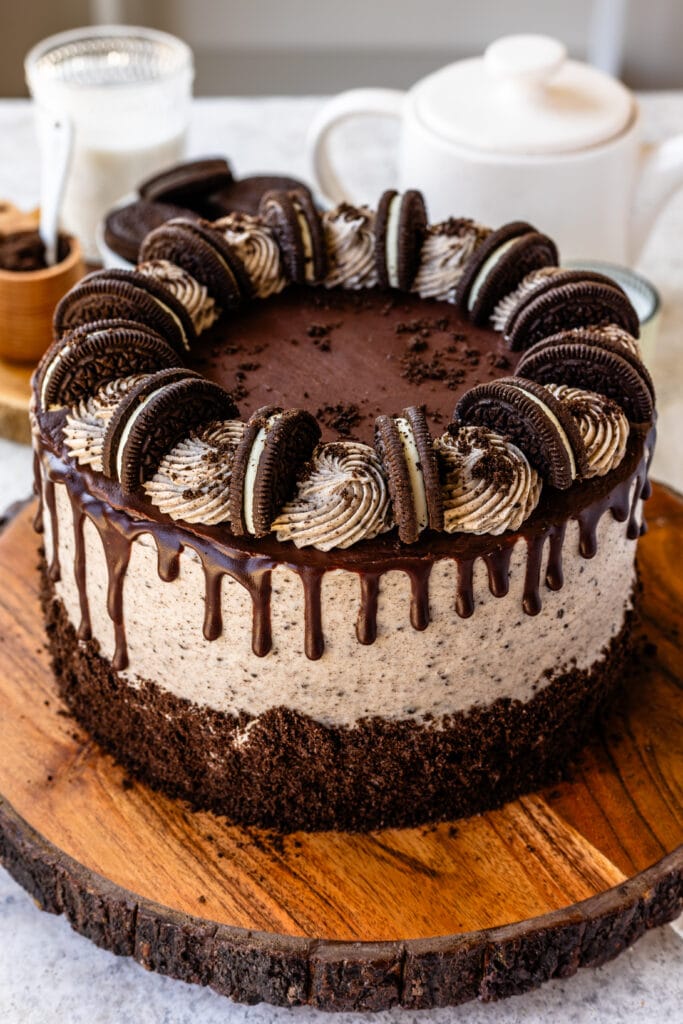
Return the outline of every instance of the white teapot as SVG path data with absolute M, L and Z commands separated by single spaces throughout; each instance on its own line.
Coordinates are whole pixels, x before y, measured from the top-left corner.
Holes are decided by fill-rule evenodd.
M 593 67 L 567 59 L 564 45 L 553 39 L 535 34 L 504 37 L 489 46 L 483 57 L 454 62 L 420 81 L 408 92 L 384 89 L 358 89 L 340 94 L 325 105 L 311 126 L 309 142 L 314 179 L 320 191 L 333 202 L 352 201 L 329 158 L 328 135 L 338 123 L 363 115 L 389 115 L 401 120 L 399 167 L 398 189 L 417 188 L 424 193 L 432 222 L 452 216 L 469 216 L 494 227 L 513 219 L 527 220 L 556 239 L 564 260 L 589 258 L 627 264 L 634 262 L 660 209 L 683 180 L 683 134 L 654 147 L 642 146 L 639 108 L 632 93 L 621 83 Z

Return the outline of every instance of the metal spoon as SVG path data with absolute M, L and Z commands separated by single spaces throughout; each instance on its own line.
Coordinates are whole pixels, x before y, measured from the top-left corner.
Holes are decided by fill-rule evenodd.
M 57 261 L 59 219 L 71 154 L 73 130 L 67 118 L 55 118 L 45 124 L 41 133 L 41 186 L 39 234 L 45 248 L 45 261 L 49 267 Z

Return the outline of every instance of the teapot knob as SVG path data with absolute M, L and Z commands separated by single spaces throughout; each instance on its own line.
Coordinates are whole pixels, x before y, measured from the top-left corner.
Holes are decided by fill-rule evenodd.
M 549 36 L 530 34 L 519 34 L 507 36 L 497 40 L 488 46 L 484 54 L 484 65 L 487 72 L 493 77 L 504 83 L 523 88 L 534 88 L 542 86 L 558 72 L 567 57 L 566 47 L 559 41 Z

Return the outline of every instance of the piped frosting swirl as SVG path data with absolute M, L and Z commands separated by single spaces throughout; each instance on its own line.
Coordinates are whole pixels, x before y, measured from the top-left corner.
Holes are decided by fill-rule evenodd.
M 431 298 L 453 302 L 457 285 L 468 262 L 477 248 L 490 231 L 468 218 L 451 219 L 428 227 L 422 245 L 420 265 L 411 290 L 418 293 L 422 298 Z
M 538 504 L 542 486 L 540 478 L 521 451 L 503 436 L 486 428 L 475 426 L 463 426 L 453 432 L 446 432 L 434 442 L 441 466 L 445 530 L 450 533 L 461 532 L 498 535 L 507 530 L 517 530 Z
M 207 525 L 215 525 L 229 521 L 229 492 L 233 458 L 244 431 L 244 425 L 240 420 L 211 421 L 194 430 L 163 458 L 154 476 L 144 484 L 145 493 L 151 502 L 162 512 L 176 520 Z
M 234 248 L 242 262 L 254 288 L 254 294 L 259 298 L 265 298 L 283 290 L 288 282 L 281 261 L 280 250 L 271 232 L 263 223 L 261 219 L 242 212 L 233 212 L 216 221 L 214 226 Z
M 328 272 L 325 279 L 326 288 L 341 287 L 354 290 L 373 287 L 377 284 L 377 275 L 375 259 L 375 241 L 374 234 L 375 212 L 365 206 L 357 207 L 343 203 L 338 206 L 325 212 L 322 218 L 323 228 L 329 263 Z
M 318 446 L 292 500 L 285 505 L 272 525 L 279 541 L 291 541 L 298 547 L 312 546 L 324 552 L 334 548 L 347 548 L 363 540 L 370 539 L 392 527 L 388 488 L 378 456 L 370 446 L 354 441 L 326 443 Z
M 192 319 L 193 326 L 198 334 L 208 329 L 219 318 L 221 311 L 209 294 L 205 285 L 201 284 L 185 270 L 169 260 L 163 259 L 154 259 L 140 263 L 137 268 L 138 272 L 153 278 L 165 286 L 183 305 Z
M 600 394 L 566 385 L 548 384 L 547 388 L 568 410 L 576 421 L 585 446 L 588 466 L 582 475 L 586 478 L 605 475 L 621 463 L 625 452 L 629 434 L 629 423 L 627 417 L 617 403 Z
M 103 472 L 102 456 L 106 429 L 121 399 L 139 382 L 147 375 L 136 374 L 126 377 L 112 380 L 98 390 L 94 395 L 82 400 L 68 412 L 63 431 L 65 444 L 71 456 L 81 465 L 87 465 L 97 472 Z

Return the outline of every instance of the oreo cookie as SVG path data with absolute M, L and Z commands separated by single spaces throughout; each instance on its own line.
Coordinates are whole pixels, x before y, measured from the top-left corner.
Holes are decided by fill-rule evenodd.
M 399 417 L 379 416 L 375 422 L 375 447 L 386 471 L 394 518 L 397 524 L 400 541 L 407 544 L 415 543 L 423 529 L 443 530 L 444 517 L 438 466 L 432 440 L 422 407 L 408 407 Z
M 394 288 L 409 291 L 419 268 L 422 246 L 427 229 L 427 213 L 422 193 L 413 189 L 400 194 L 394 190 L 384 191 L 380 199 L 375 220 L 375 261 L 379 285 L 385 288 Z
M 304 192 L 313 205 L 313 196 L 308 187 L 297 179 L 284 176 L 262 175 L 253 175 L 236 180 L 211 195 L 205 204 L 208 210 L 206 216 L 216 219 L 233 212 L 243 212 L 254 216 L 258 215 L 261 202 L 265 194 L 272 191 L 283 192 Z
M 106 475 L 120 483 L 124 492 L 132 493 L 156 472 L 162 458 L 194 428 L 212 420 L 235 419 L 239 413 L 230 395 L 218 385 L 205 379 L 195 372 L 181 369 L 166 369 L 147 377 L 127 393 L 118 405 L 105 434 L 103 452 L 103 468 Z
M 37 383 L 40 405 L 45 410 L 73 405 L 94 393 L 105 384 L 121 377 L 179 367 L 179 354 L 160 336 L 143 325 L 125 321 L 103 321 L 78 328 L 53 344 L 42 359 L 38 370 Z
M 541 385 L 533 381 L 512 377 L 503 378 L 476 386 L 462 396 L 457 405 L 453 418 L 456 423 L 487 427 L 507 437 L 524 452 L 530 462 L 551 485 L 559 489 L 567 489 L 577 477 L 585 473 L 588 467 L 585 447 L 577 425 L 570 412 Z
M 490 265 L 485 264 L 480 273 L 471 286 L 468 301 L 470 320 L 481 327 L 487 323 L 497 304 L 502 298 L 515 290 L 527 274 L 548 267 L 557 267 L 559 259 L 557 249 L 554 242 L 546 235 L 532 231 L 511 240 L 509 244 L 500 247 L 498 255 L 492 254 Z
M 175 165 L 146 179 L 139 187 L 138 192 L 143 199 L 191 205 L 193 199 L 206 196 L 232 183 L 234 179 L 228 162 L 223 157 L 207 157 Z
M 140 199 L 111 211 L 106 216 L 104 227 L 104 236 L 107 246 L 118 255 L 133 264 L 138 263 L 141 244 L 148 233 L 173 218 L 183 217 L 191 220 L 197 216 L 190 210 L 176 205 Z
M 196 341 L 196 333 L 189 315 L 180 301 L 153 277 L 133 271 L 109 269 L 92 272 L 76 284 L 58 303 L 53 318 L 54 337 L 60 338 L 66 331 L 82 325 L 105 319 L 124 319 L 145 325 L 160 335 L 180 353 L 190 350 Z
M 314 417 L 306 411 L 294 409 L 283 411 L 280 407 L 266 406 L 256 411 L 248 421 L 241 441 L 235 453 L 232 468 L 229 501 L 231 529 L 237 535 L 265 536 L 281 508 L 293 495 L 299 470 L 310 458 L 320 438 L 320 429 Z
M 259 207 L 259 216 L 272 231 L 278 243 L 289 278 L 296 283 L 315 283 L 323 280 L 327 272 L 328 259 L 322 222 L 308 191 L 274 191 L 264 194 Z
M 205 287 L 211 296 L 223 310 L 237 308 L 242 300 L 251 294 L 251 284 L 243 264 L 234 249 L 221 234 L 205 222 L 193 222 L 182 219 L 174 219 L 156 229 L 147 236 L 141 247 L 140 254 L 141 262 L 152 260 L 167 260 L 179 266 Z
M 454 303 L 464 315 L 468 315 L 477 298 L 480 287 L 499 261 L 505 257 L 509 248 L 525 235 L 537 235 L 536 229 L 527 222 L 513 221 L 502 226 L 489 234 L 476 249 L 467 263 L 455 291 Z
M 647 422 L 652 420 L 655 403 L 654 385 L 647 369 L 639 358 L 619 343 L 602 338 L 598 340 L 591 333 L 576 331 L 562 332 L 538 342 L 524 353 L 516 369 L 517 375 L 545 384 L 564 384 L 596 392 L 614 400 L 632 422 Z
M 599 274 L 574 271 L 554 275 L 534 289 L 515 309 L 505 325 L 504 336 L 510 348 L 515 351 L 527 349 L 542 338 L 555 334 L 564 329 L 615 324 L 635 337 L 639 337 L 639 323 L 637 314 L 625 292 L 611 279 Z

